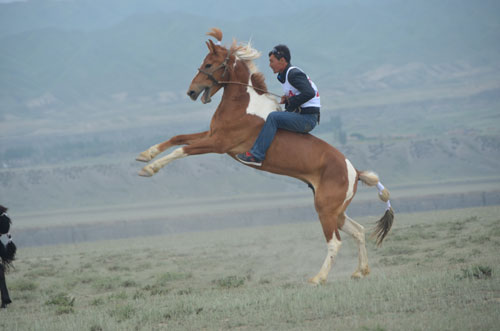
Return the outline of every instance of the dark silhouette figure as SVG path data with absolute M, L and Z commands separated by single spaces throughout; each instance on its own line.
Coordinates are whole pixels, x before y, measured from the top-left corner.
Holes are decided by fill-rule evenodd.
M 2 235 L 6 235 L 8 239 L 6 246 L 0 239 L 0 282 L 1 304 L 1 308 L 6 308 L 6 306 L 12 302 L 9 295 L 6 283 L 5 272 L 9 270 L 11 266 L 12 261 L 14 261 L 16 252 L 16 245 L 13 243 L 12 238 L 9 232 L 10 230 L 11 220 L 7 213 L 7 208 L 1 205 L 0 206 L 0 238 Z

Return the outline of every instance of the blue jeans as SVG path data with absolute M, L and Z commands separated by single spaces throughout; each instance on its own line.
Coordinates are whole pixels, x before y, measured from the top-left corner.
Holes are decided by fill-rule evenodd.
M 302 114 L 290 112 L 278 111 L 270 113 L 261 131 L 250 152 L 253 155 L 260 160 L 264 160 L 267 151 L 273 140 L 278 128 L 300 133 L 309 133 L 317 124 L 318 118 L 318 114 Z

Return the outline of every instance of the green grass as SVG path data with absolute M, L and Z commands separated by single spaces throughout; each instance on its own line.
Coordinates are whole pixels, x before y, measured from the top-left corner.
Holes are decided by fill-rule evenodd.
M 398 214 L 393 228 L 382 248 L 376 249 L 374 243 L 368 242 L 369 260 L 372 272 L 367 278 L 357 281 L 349 279 L 357 264 L 357 249 L 355 243 L 342 232 L 343 245 L 326 286 L 311 286 L 305 281 L 318 271 L 326 253 L 326 247 L 320 226 L 317 222 L 237 229 L 58 246 L 20 248 L 16 268 L 6 275 L 13 303 L 1 313 L 0 330 L 219 330 L 224 329 L 249 330 L 492 330 L 500 323 L 500 277 L 499 260 L 500 238 L 495 235 L 500 227 L 499 206 L 427 213 Z M 357 220 L 368 227 L 375 222 L 374 216 Z

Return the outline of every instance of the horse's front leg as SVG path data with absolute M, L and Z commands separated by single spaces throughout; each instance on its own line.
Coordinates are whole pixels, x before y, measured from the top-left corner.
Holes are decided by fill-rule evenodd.
M 180 135 L 175 136 L 164 142 L 155 145 L 151 147 L 145 151 L 139 154 L 139 155 L 136 159 L 137 161 L 146 162 L 150 161 L 159 154 L 163 152 L 167 149 L 173 146 L 184 145 L 188 145 L 194 142 L 207 136 L 209 131 L 205 131 L 199 133 Z
M 169 163 L 175 160 L 191 155 L 203 154 L 212 153 L 224 153 L 226 152 L 221 146 L 216 144 L 217 139 L 214 137 L 207 137 L 209 138 L 200 139 L 186 146 L 175 149 L 173 152 L 149 164 L 142 169 L 139 173 L 140 176 L 148 177 L 152 176 Z

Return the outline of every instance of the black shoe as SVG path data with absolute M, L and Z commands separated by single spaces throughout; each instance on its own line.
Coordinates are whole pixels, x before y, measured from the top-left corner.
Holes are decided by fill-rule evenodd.
M 262 160 L 259 159 L 254 156 L 249 152 L 244 153 L 238 154 L 237 153 L 236 157 L 239 161 L 243 163 L 248 165 L 261 166 L 262 164 Z
M 8 299 L 2 300 L 0 308 L 7 308 L 7 305 L 13 302 L 10 299 L 9 297 Z

